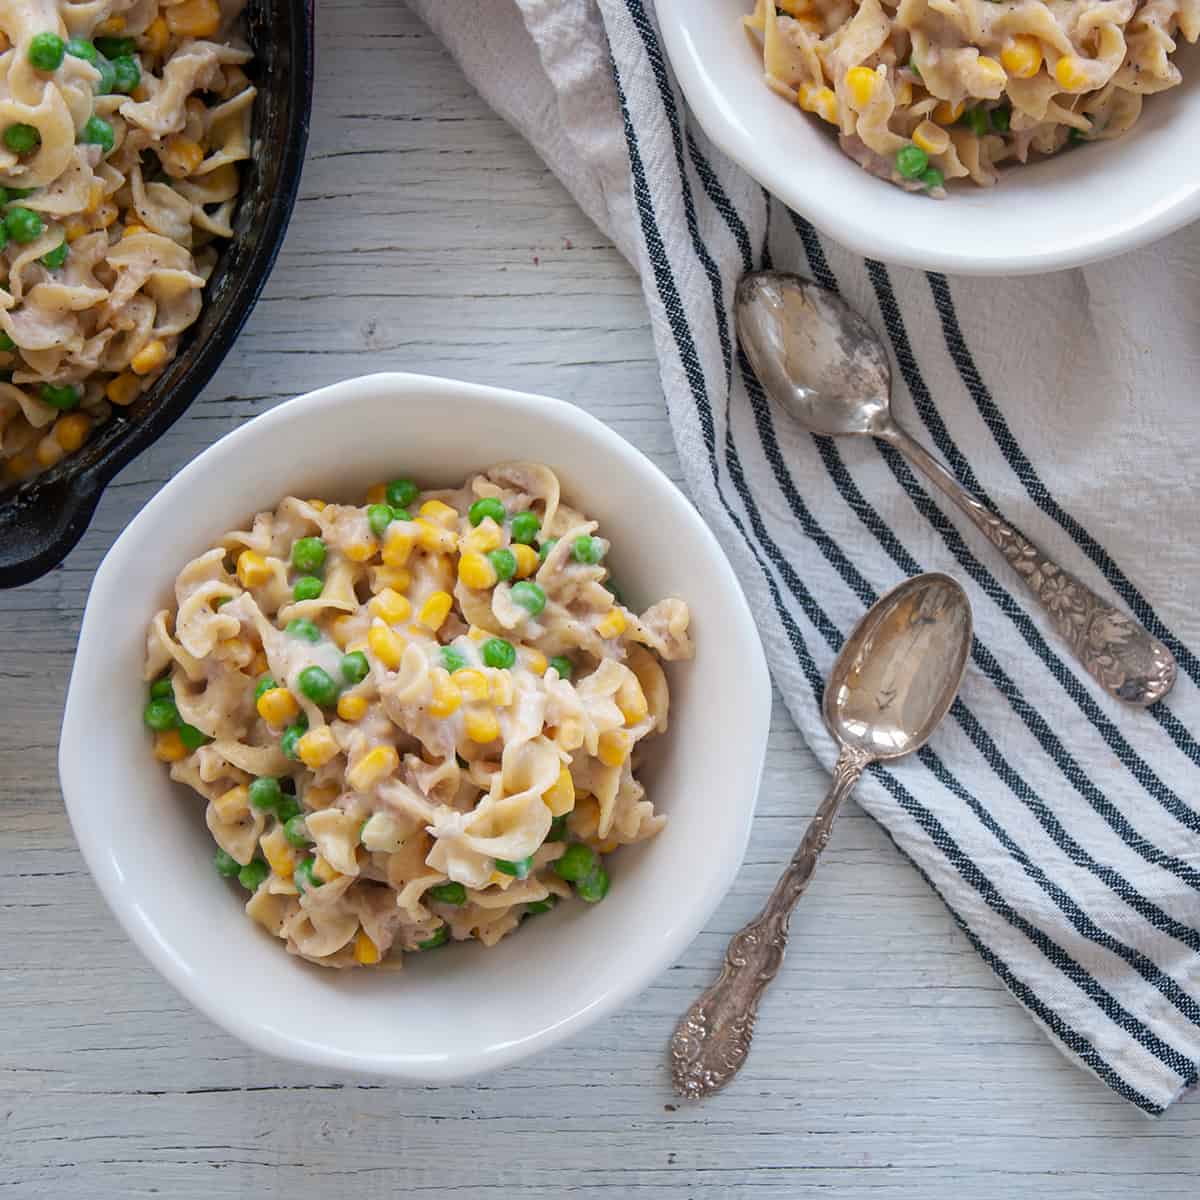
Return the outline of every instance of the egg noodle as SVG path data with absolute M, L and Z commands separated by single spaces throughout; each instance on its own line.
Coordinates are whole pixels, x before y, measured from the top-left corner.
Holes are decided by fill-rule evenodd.
M 489 946 L 572 891 L 586 901 L 600 901 L 610 886 L 602 855 L 655 835 L 663 825 L 634 775 L 642 739 L 668 728 L 669 688 L 660 661 L 691 657 L 686 603 L 667 598 L 637 616 L 606 587 L 608 545 L 593 522 L 561 501 L 558 477 L 546 466 L 515 462 L 472 477 L 461 490 L 420 492 L 406 479 L 372 489 L 363 508 L 288 498 L 183 567 L 175 582 L 175 608 L 157 613 L 148 635 L 146 723 L 155 731 L 155 755 L 207 801 L 206 822 L 218 846 L 216 868 L 251 890 L 246 912 L 305 959 L 334 968 L 376 964 L 385 957 L 474 937 Z
M 1010 160 L 1025 163 L 1031 152 L 1050 155 L 1075 142 L 1118 137 L 1131 127 L 1140 114 L 1143 95 L 1178 85 L 1182 76 L 1170 58 L 1178 34 L 1194 44 L 1200 31 L 1200 5 L 1194 0 L 821 0 L 756 0 L 754 12 L 742 20 L 761 45 L 767 82 L 776 91 L 837 128 L 841 149 L 868 171 L 905 188 L 943 197 L 945 181 L 965 177 L 985 187 L 998 181 L 997 164 Z
M 249 128 L 255 91 L 242 68 L 251 53 L 231 38 L 241 5 L 231 0 L 110 0 L 0 0 L 0 393 L 0 485 L 18 483 L 79 448 L 115 406 L 130 406 L 174 358 L 180 336 L 201 313 L 201 291 L 217 260 L 215 240 L 232 236 L 231 220 L 239 188 L 238 162 L 249 157 Z

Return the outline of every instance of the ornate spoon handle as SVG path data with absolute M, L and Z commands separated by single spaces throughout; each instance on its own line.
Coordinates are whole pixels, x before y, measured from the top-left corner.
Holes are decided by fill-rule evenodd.
M 1015 527 L 993 514 L 961 485 L 946 467 L 901 428 L 891 424 L 878 434 L 903 452 L 925 475 L 973 521 L 1016 571 L 1083 666 L 1109 694 L 1126 703 L 1146 707 L 1165 697 L 1174 684 L 1178 667 L 1169 649 L 1126 613 L 1110 605 L 1055 562 Z
M 872 757 L 861 749 L 843 745 L 828 792 L 809 825 L 801 843 L 760 913 L 730 940 L 721 976 L 697 999 L 681 1019 L 668 1046 L 675 1090 L 690 1098 L 700 1098 L 719 1090 L 732 1079 L 747 1058 L 760 999 L 782 963 L 787 941 L 790 914 L 806 888 L 830 836 L 836 815 Z

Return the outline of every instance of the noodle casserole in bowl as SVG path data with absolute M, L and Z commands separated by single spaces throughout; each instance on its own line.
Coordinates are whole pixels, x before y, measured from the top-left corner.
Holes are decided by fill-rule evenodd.
M 771 696 L 762 648 L 733 570 L 694 508 L 647 459 L 587 413 L 550 399 L 415 376 L 372 375 L 284 403 L 217 442 L 171 480 L 131 523 L 100 567 L 87 605 L 64 718 L 59 771 L 74 830 L 102 893 L 132 938 L 167 979 L 212 1019 L 261 1050 L 313 1064 L 435 1082 L 473 1076 L 550 1045 L 626 1002 L 683 952 L 730 886 L 746 845 L 765 748 Z
M 797 213 L 855 252 L 903 265 L 968 274 L 1036 273 L 1077 266 L 1144 245 L 1200 217 L 1200 180 L 1178 150 L 1200 126 L 1194 42 L 1200 26 L 1186 4 L 1087 0 L 720 0 L 704 5 L 662 0 L 657 10 L 670 60 L 690 106 L 712 141 Z

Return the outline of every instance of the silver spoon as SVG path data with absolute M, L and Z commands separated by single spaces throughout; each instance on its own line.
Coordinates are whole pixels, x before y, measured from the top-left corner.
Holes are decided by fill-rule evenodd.
M 760 270 L 746 275 L 737 288 L 735 311 L 739 339 L 755 372 L 770 396 L 810 432 L 829 435 L 872 435 L 896 447 L 983 532 L 1016 571 L 1083 666 L 1111 696 L 1132 705 L 1149 706 L 1167 695 L 1176 680 L 1176 664 L 1170 650 L 1127 614 L 1105 602 L 1005 520 L 993 513 L 961 486 L 949 470 L 897 424 L 890 410 L 890 364 L 879 338 L 864 318 L 828 289 L 793 274 Z
M 669 1047 L 675 1090 L 691 1099 L 706 1096 L 725 1086 L 739 1070 L 748 1054 L 759 1001 L 783 961 L 791 912 L 809 884 L 840 807 L 870 762 L 900 759 L 924 745 L 953 703 L 964 673 L 972 638 L 972 616 L 968 597 L 956 581 L 942 574 L 930 573 L 911 578 L 878 600 L 856 627 L 836 658 L 824 694 L 823 717 L 840 750 L 828 793 L 812 819 L 800 845 L 759 915 L 730 939 L 721 976 L 695 1002 L 677 1025 Z

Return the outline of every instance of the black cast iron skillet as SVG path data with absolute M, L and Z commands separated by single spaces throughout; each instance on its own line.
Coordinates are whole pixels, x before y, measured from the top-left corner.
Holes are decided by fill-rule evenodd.
M 256 58 L 246 69 L 258 88 L 252 120 L 252 158 L 243 165 L 242 194 L 234 220 L 235 237 L 222 250 L 220 260 L 204 291 L 204 305 L 200 318 L 184 335 L 178 355 L 154 385 L 129 409 L 117 409 L 82 449 L 17 489 L 0 493 L 0 588 L 13 587 L 38 578 L 59 563 L 83 535 L 105 486 L 119 470 L 167 430 L 206 385 L 229 350 L 259 295 L 281 244 L 299 184 L 309 124 L 313 70 L 313 0 L 250 0 L 246 12 L 246 32 Z

